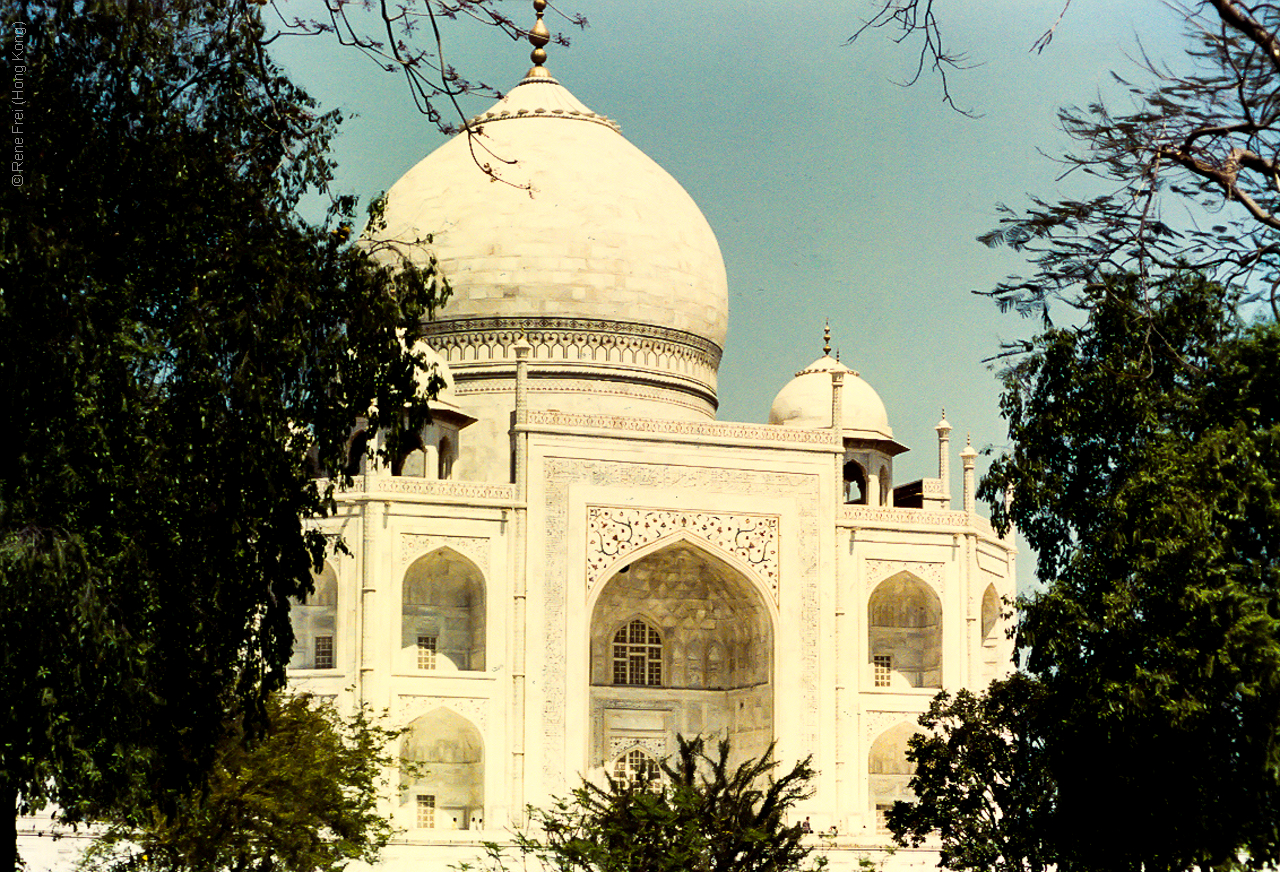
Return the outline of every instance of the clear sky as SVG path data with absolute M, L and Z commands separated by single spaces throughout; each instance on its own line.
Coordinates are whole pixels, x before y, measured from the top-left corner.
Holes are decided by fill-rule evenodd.
M 589 28 L 569 31 L 571 47 L 549 46 L 548 69 L 587 106 L 620 122 L 623 134 L 675 177 L 698 203 L 717 235 L 728 270 L 731 327 L 720 373 L 720 420 L 764 422 L 774 394 L 801 368 L 820 356 L 823 320 L 831 320 L 834 347 L 883 397 L 897 439 L 914 449 L 897 460 L 896 481 L 936 475 L 935 424 L 945 406 L 956 452 L 969 432 L 977 449 L 1002 449 L 1007 434 L 998 412 L 999 385 L 984 360 L 1036 327 L 973 293 L 1024 267 L 1017 255 L 983 248 L 974 237 L 996 225 L 996 203 L 1023 204 L 1029 191 L 1047 197 L 1063 189 L 1055 179 L 1061 168 L 1040 153 L 1059 154 L 1069 146 L 1055 124 L 1058 106 L 1092 102 L 1103 88 L 1114 96 L 1110 70 L 1134 77 L 1139 38 L 1151 57 L 1175 56 L 1182 45 L 1178 15 L 1157 1 L 1073 0 L 1048 49 L 1037 56 L 1028 49 L 1060 14 L 1063 0 L 936 0 L 944 36 L 979 65 L 951 74 L 952 95 L 979 117 L 967 118 L 942 105 L 938 83 L 927 75 L 911 89 L 899 86 L 914 66 L 914 48 L 892 44 L 886 31 L 867 32 L 852 46 L 844 41 L 875 8 L 873 0 L 773 2 L 758 0 L 562 0 L 560 8 L 588 16 Z M 382 191 L 444 139 L 417 113 L 402 80 L 328 38 L 283 40 L 276 54 L 324 106 L 351 114 L 337 143 L 338 190 L 367 198 Z M 460 21 L 444 32 L 446 59 L 468 75 L 509 90 L 529 67 L 528 45 Z M 315 0 L 286 0 L 277 7 L 286 15 L 323 15 Z M 507 14 L 533 22 L 531 2 L 509 0 Z M 468 115 L 480 113 L 492 101 L 479 97 L 463 104 Z M 1025 586 L 1033 561 L 1024 553 L 1018 575 Z M 953 497 L 959 498 L 959 460 L 952 459 Z M 549 11 L 547 22 L 554 32 L 569 26 Z

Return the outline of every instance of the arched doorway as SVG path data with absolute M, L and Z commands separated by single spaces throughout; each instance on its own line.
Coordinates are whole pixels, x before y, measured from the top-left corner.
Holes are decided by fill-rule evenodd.
M 484 814 L 484 758 L 483 741 L 479 732 L 469 720 L 445 708 L 438 708 L 412 721 L 400 742 L 401 776 L 400 790 L 401 824 L 411 829 L 476 829 L 482 827 Z
M 910 789 L 909 783 L 913 774 L 913 766 L 907 759 L 908 741 L 918 730 L 910 723 L 901 723 L 882 733 L 873 743 L 869 753 L 868 767 L 871 808 L 875 815 L 877 831 L 886 832 L 885 816 L 895 801 L 913 799 L 914 795 Z
M 484 579 L 479 569 L 471 561 L 449 548 L 440 548 L 414 562 L 405 573 L 402 595 L 402 642 L 401 669 L 411 671 L 483 670 L 485 666 L 485 602 Z
M 749 577 L 691 542 L 681 541 L 641 557 L 618 570 L 603 587 L 591 615 L 590 671 L 594 766 L 612 766 L 625 749 L 639 747 L 660 758 L 674 747 L 674 735 L 718 735 L 729 739 L 735 761 L 762 755 L 773 738 L 773 626 L 768 606 Z
M 909 572 L 901 572 L 881 582 L 872 593 L 868 602 L 868 646 L 873 675 L 872 686 L 876 688 L 892 688 L 896 686 L 916 688 L 940 688 L 942 684 L 942 610 L 939 598 L 930 586 Z

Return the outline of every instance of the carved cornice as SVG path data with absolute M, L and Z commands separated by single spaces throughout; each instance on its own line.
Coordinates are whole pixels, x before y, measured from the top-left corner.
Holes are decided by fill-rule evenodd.
M 557 378 L 549 380 L 538 377 L 542 373 L 534 373 L 529 382 L 529 393 L 588 394 L 643 399 L 668 405 L 677 405 L 703 415 L 713 414 L 717 406 L 714 393 L 706 388 L 690 392 L 680 386 L 665 382 L 652 386 L 632 378 L 624 382 L 581 378 Z M 460 399 L 476 395 L 510 393 L 514 392 L 514 366 L 509 377 L 496 376 L 487 372 L 484 376 L 470 379 L 455 376 L 454 393 Z
M 838 525 L 847 526 L 866 524 L 895 525 L 925 525 L 938 527 L 963 528 L 971 525 L 971 519 L 976 518 L 961 511 L 951 511 L 899 508 L 874 507 L 858 505 L 846 505 L 840 507 L 837 521 Z
M 355 489 L 344 492 L 341 496 L 350 496 L 361 493 L 375 493 L 417 495 L 458 499 L 475 499 L 508 502 L 515 500 L 515 486 L 510 484 L 428 479 L 405 476 L 380 476 L 366 476 L 363 491 Z
M 489 336 L 505 344 L 514 343 L 522 335 L 533 345 L 536 337 L 543 342 L 560 340 L 557 334 L 571 335 L 588 334 L 622 343 L 631 340 L 647 340 L 654 343 L 666 343 L 700 351 L 717 367 L 723 352 L 719 345 L 697 334 L 664 326 L 636 322 L 543 316 L 488 316 L 427 321 L 422 324 L 423 334 L 435 348 L 437 340 L 448 337 L 478 334 Z
M 840 440 L 829 430 L 812 430 L 765 425 L 758 425 L 709 421 L 671 421 L 612 415 L 596 415 L 530 410 L 526 423 L 532 427 L 597 429 L 602 430 L 701 437 L 710 440 L 750 441 L 773 444 L 784 443 L 841 447 Z

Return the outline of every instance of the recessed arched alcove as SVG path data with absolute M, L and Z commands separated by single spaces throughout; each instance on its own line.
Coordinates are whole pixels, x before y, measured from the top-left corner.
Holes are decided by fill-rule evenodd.
M 409 671 L 482 671 L 485 667 L 485 588 L 483 575 L 475 563 L 448 547 L 438 549 L 413 562 L 405 573 L 402 592 L 402 622 L 401 669 Z
M 914 795 L 909 786 L 914 767 L 906 757 L 910 738 L 919 730 L 910 722 L 903 722 L 881 733 L 874 741 L 869 752 L 868 767 L 870 810 L 875 813 L 878 828 L 884 830 L 884 816 L 895 801 L 913 799 Z
M 892 688 L 896 686 L 916 688 L 940 688 L 942 676 L 942 611 L 940 599 L 929 585 L 909 572 L 903 571 L 882 581 L 873 591 L 868 602 L 868 639 L 869 657 L 873 670 L 873 688 Z
M 773 737 L 773 625 L 768 605 L 752 580 L 708 549 L 682 539 L 641 557 L 618 569 L 603 586 L 592 610 L 590 641 L 590 671 L 594 765 L 612 765 L 620 749 L 643 741 L 650 747 L 674 747 L 674 734 L 727 736 L 736 759 L 762 755 Z
M 982 597 L 981 605 L 980 680 L 984 683 L 989 682 L 1002 672 L 1001 663 L 1008 663 L 1009 655 L 1006 645 L 1002 644 L 1004 634 L 1002 630 L 1002 601 L 993 582 L 987 586 Z
M 984 592 L 981 609 L 982 639 L 984 645 L 994 642 L 994 634 L 1000 618 L 1000 599 L 995 588 L 994 584 L 989 584 Z
M 399 801 L 402 825 L 412 829 L 474 829 L 481 825 L 484 815 L 484 745 L 480 733 L 468 719 L 442 706 L 412 721 L 400 741 L 399 756 L 401 761 Z
M 337 574 L 332 564 L 326 562 L 320 573 L 313 575 L 314 591 L 304 601 L 292 600 L 290 604 L 290 620 L 294 635 L 292 655 L 288 665 L 289 669 L 331 669 L 337 667 L 336 629 L 338 597 Z

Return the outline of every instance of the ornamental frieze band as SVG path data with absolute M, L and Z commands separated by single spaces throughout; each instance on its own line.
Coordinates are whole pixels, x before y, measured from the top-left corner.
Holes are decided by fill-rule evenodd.
M 587 581 L 589 590 L 601 580 L 602 575 L 622 557 L 674 533 L 683 531 L 706 541 L 741 560 L 753 569 L 768 585 L 776 601 L 778 590 L 778 555 L 779 517 L 774 515 L 688 512 L 595 506 L 587 506 Z

